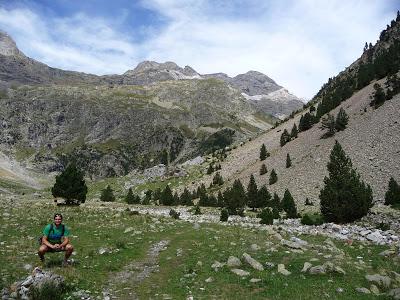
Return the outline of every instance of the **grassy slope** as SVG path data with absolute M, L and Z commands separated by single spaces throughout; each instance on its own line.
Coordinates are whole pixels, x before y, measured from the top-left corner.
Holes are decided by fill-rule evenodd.
M 101 295 L 101 291 L 106 287 L 110 287 L 119 298 L 129 298 L 129 288 L 133 288 L 141 299 L 162 298 L 168 295 L 175 299 L 183 299 L 191 293 L 197 299 L 318 299 L 325 298 L 356 299 L 373 299 L 375 296 L 361 295 L 355 291 L 355 287 L 370 287 L 364 278 L 365 274 L 388 273 L 392 270 L 400 273 L 399 258 L 385 258 L 377 255 L 388 246 L 377 246 L 356 242 L 351 246 L 335 240 L 336 246 L 345 252 L 344 258 L 323 258 L 332 253 L 320 246 L 326 238 L 318 236 L 300 236 L 314 246 L 302 254 L 293 253 L 281 245 L 264 231 L 237 227 L 228 227 L 217 224 L 202 224 L 199 229 L 194 229 L 192 224 L 167 218 L 157 220 L 149 216 L 134 216 L 125 211 L 119 212 L 111 209 L 111 204 L 93 204 L 86 207 L 54 207 L 51 201 L 41 200 L 42 202 L 23 201 L 11 203 L 6 201 L 0 203 L 0 239 L 2 243 L 0 247 L 0 289 L 27 276 L 30 272 L 23 269 L 24 264 L 38 265 L 36 238 L 44 225 L 51 220 L 54 211 L 61 211 L 65 217 L 65 223 L 71 227 L 76 254 L 73 258 L 77 261 L 75 265 L 64 269 L 60 268 L 62 254 L 49 254 L 45 268 L 66 277 L 70 290 L 83 289 L 88 290 L 94 295 Z M 161 252 L 159 259 L 160 271 L 153 274 L 136 287 L 127 282 L 110 286 L 109 280 L 127 264 L 143 259 L 150 245 L 163 239 L 171 240 L 167 250 Z M 225 263 L 230 254 L 240 257 L 245 251 L 261 262 L 283 263 L 292 274 L 286 277 L 277 273 L 275 268 L 261 272 L 255 271 L 245 264 L 241 268 L 251 272 L 251 276 L 243 280 L 225 267 L 216 272 L 210 267 L 215 260 Z M 320 261 L 312 265 L 321 264 L 326 261 L 331 261 L 340 266 L 346 271 L 347 275 L 305 275 L 300 272 L 304 262 L 316 257 Z M 103 247 L 110 249 L 113 253 L 100 255 L 97 251 Z M 262 249 L 252 252 L 249 246 L 256 242 Z M 249 283 L 250 278 L 259 278 L 263 281 L 257 283 Z M 134 231 L 123 233 L 126 227 L 133 227 Z M 214 282 L 208 283 L 204 282 L 208 277 L 212 277 Z M 344 293 L 335 292 L 338 287 L 344 288 Z M 268 252 L 272 247 L 276 248 L 277 252 Z M 177 249 L 181 249 L 182 255 L 177 255 Z M 363 257 L 363 262 L 359 262 L 358 256 Z

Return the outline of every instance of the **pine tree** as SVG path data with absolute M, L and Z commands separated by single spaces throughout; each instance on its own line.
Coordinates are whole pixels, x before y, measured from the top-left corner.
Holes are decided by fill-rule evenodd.
M 204 207 L 210 206 L 209 203 L 209 198 L 207 194 L 202 192 L 201 194 L 200 192 L 200 195 L 198 205 Z
M 223 222 L 227 222 L 229 217 L 229 213 L 227 209 L 223 209 L 221 210 L 220 221 Z
M 290 168 L 292 164 L 291 161 L 291 159 L 289 153 L 287 153 L 286 162 L 286 168 Z
M 327 129 L 327 133 L 326 131 L 323 136 L 326 137 L 330 137 L 334 135 L 335 133 L 335 120 L 333 116 L 328 113 L 328 115 L 323 118 L 321 122 L 321 128 L 323 129 Z
M 341 131 L 345 129 L 348 123 L 348 120 L 349 118 L 347 114 L 343 108 L 340 108 L 340 109 L 337 115 L 335 124 L 335 128 L 337 131 Z
M 269 153 L 267 152 L 265 144 L 262 144 L 261 148 L 260 149 L 260 160 L 262 161 L 266 159 L 269 155 Z
M 133 193 L 132 190 L 132 188 L 129 188 L 128 192 L 125 198 L 125 202 L 129 204 L 135 204 L 136 202 L 136 198 Z
M 286 213 L 287 218 L 296 218 L 298 217 L 297 210 L 294 200 L 291 194 L 288 189 L 286 189 L 282 201 L 282 207 L 283 209 Z
M 174 204 L 174 197 L 170 188 L 169 185 L 166 185 L 165 189 L 162 192 L 160 196 L 160 203 L 163 205 L 170 206 Z
M 327 166 L 328 167 L 329 177 L 324 178 L 325 185 L 319 194 L 321 212 L 327 222 L 344 223 L 355 221 L 366 215 L 372 206 L 372 191 L 369 185 L 360 180 L 360 176 L 352 167 L 351 159 L 346 155 L 340 144 L 336 141 L 330 155 L 330 160 Z
M 212 207 L 216 207 L 218 206 L 218 202 L 216 197 L 212 194 L 208 197 L 208 206 Z
M 298 137 L 298 129 L 296 125 L 296 124 L 295 122 L 292 128 L 290 136 L 291 136 L 291 139 L 294 139 Z
M 217 206 L 222 208 L 225 207 L 225 203 L 223 195 L 221 192 L 222 191 L 218 191 L 217 200 Z
M 260 170 L 259 174 L 262 175 L 266 174 L 268 171 L 265 164 L 262 164 Z
M 391 177 L 389 183 L 387 192 L 385 194 L 385 205 L 400 205 L 400 187 L 393 177 Z
M 192 196 L 188 189 L 185 187 L 183 192 L 180 197 L 180 203 L 183 205 L 187 206 L 191 206 L 193 205 Z
M 51 190 L 54 197 L 61 197 L 65 199 L 67 204 L 77 203 L 76 204 L 84 203 L 86 199 L 87 187 L 81 171 L 77 169 L 76 164 L 72 163 L 67 166 L 67 167 L 61 174 L 56 176 L 56 181 L 54 185 Z
M 205 172 L 209 175 L 213 173 L 214 171 L 214 169 L 212 164 L 210 164 L 208 170 L 207 168 L 207 172 Z
M 258 216 L 261 220 L 260 219 L 260 224 L 272 225 L 273 223 L 274 218 L 274 214 L 272 210 L 269 208 L 264 208 L 260 213 Z
M 259 208 L 263 208 L 271 205 L 271 195 L 266 186 L 264 185 L 259 189 L 257 197 L 257 203 L 256 207 Z
M 177 192 L 176 191 L 173 195 L 174 201 L 173 200 L 173 205 L 181 205 L 180 198 Z
M 276 173 L 274 169 L 273 168 L 270 174 L 269 183 L 271 185 L 277 182 L 278 178 Z
M 271 206 L 274 210 L 274 208 L 278 210 L 279 213 L 282 209 L 281 201 L 277 193 L 274 193 L 271 203 Z
M 385 102 L 386 98 L 385 92 L 382 87 L 379 83 L 375 83 L 374 86 L 373 85 L 375 92 L 374 90 L 373 96 L 372 94 L 373 99 L 370 104 L 372 106 L 374 106 L 374 108 L 378 108 L 380 106 Z
M 143 199 L 142 204 L 145 205 L 149 205 L 152 198 L 152 194 L 153 194 L 152 190 L 147 190 L 145 193 L 145 197 Z
M 224 197 L 226 206 L 230 215 L 235 215 L 239 214 L 239 215 L 243 213 L 243 210 L 246 204 L 246 194 L 242 184 L 240 180 L 236 179 L 234 182 L 232 187 L 224 191 Z
M 160 202 L 161 204 L 161 199 L 160 201 L 162 193 L 162 192 L 160 188 L 158 188 L 154 191 L 153 195 L 153 199 L 155 203 Z
M 258 198 L 258 188 L 255 181 L 253 174 L 251 174 L 249 182 L 247 189 L 247 202 L 249 207 L 254 211 L 257 206 Z
M 224 181 L 222 177 L 218 171 L 214 176 L 212 182 L 213 185 L 223 185 Z
M 100 198 L 100 200 L 104 202 L 111 202 L 115 201 L 115 197 L 113 193 L 113 191 L 109 185 L 105 188 L 107 189 L 103 189 Z
M 286 129 L 285 128 L 282 134 L 280 140 L 280 144 L 282 148 L 286 143 L 290 142 L 291 137 L 290 136 L 290 135 Z

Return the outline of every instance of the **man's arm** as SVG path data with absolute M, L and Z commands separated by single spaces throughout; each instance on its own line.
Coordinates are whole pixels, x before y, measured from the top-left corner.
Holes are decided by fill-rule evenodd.
M 65 247 L 69 242 L 69 237 L 68 236 L 64 236 L 62 244 L 61 243 L 60 247 Z
M 52 249 L 54 249 L 55 246 L 50 243 L 47 239 L 47 237 L 45 234 L 42 238 L 42 243 L 48 247 Z

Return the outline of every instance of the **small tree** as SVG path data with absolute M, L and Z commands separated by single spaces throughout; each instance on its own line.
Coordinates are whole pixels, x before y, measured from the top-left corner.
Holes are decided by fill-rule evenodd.
M 183 192 L 180 197 L 180 203 L 183 205 L 187 206 L 191 206 L 193 205 L 192 196 L 188 189 L 185 187 Z
M 221 192 L 222 191 L 218 191 L 217 200 L 217 206 L 222 208 L 225 207 L 225 203 L 223 195 Z
M 173 195 L 174 201 L 173 200 L 173 205 L 179 205 L 181 204 L 180 199 L 180 198 L 177 192 L 176 191 Z
M 220 221 L 223 222 L 229 221 L 228 220 L 229 216 L 229 213 L 227 209 L 223 209 L 221 210 Z
M 350 158 L 345 153 L 340 144 L 336 141 L 330 155 L 330 160 L 327 166 L 328 167 L 329 177 L 324 178 L 325 187 L 320 192 L 320 209 L 327 222 L 343 223 L 352 222 L 366 215 L 372 206 L 372 191 L 369 185 L 360 180 L 360 175 L 352 168 L 352 164 Z
M 292 163 L 291 164 L 291 159 L 289 153 L 287 153 L 286 162 L 286 168 L 287 168 L 291 167 Z
M 259 208 L 263 208 L 271 205 L 271 195 L 266 186 L 264 185 L 259 189 L 257 197 L 257 203 L 256 207 Z
M 247 189 L 247 198 L 248 206 L 252 208 L 253 212 L 257 206 L 258 198 L 258 188 L 255 181 L 253 174 L 251 174 L 249 182 Z
M 145 196 L 142 202 L 143 205 L 149 205 L 152 198 L 152 190 L 148 190 L 145 192 Z
M 337 131 L 341 131 L 345 129 L 348 123 L 348 120 L 349 118 L 347 114 L 343 108 L 340 108 L 340 109 L 337 115 L 335 124 L 335 128 Z
M 278 178 L 276 173 L 274 169 L 273 168 L 270 174 L 269 183 L 271 185 L 277 182 Z
M 83 177 L 83 172 L 77 169 L 76 164 L 70 163 L 67 167 L 61 174 L 56 176 L 56 181 L 54 185 L 51 190 L 54 197 L 61 197 L 65 199 L 67 204 L 71 204 L 75 202 L 80 203 L 84 203 L 86 199 L 87 187 L 85 181 Z
M 283 209 L 286 213 L 287 218 L 297 218 L 298 214 L 297 213 L 297 209 L 293 198 L 291 194 L 288 189 L 286 189 L 282 201 L 282 207 Z
M 212 183 L 214 184 L 212 185 L 223 185 L 224 181 L 222 175 L 221 176 L 219 172 L 218 172 L 214 175 Z
M 269 208 L 264 208 L 260 213 L 258 216 L 261 220 L 260 219 L 260 224 L 272 225 L 273 223 L 274 218 L 274 214 L 272 210 Z
M 385 205 L 400 205 L 400 187 L 393 177 L 391 177 L 389 183 L 387 192 L 385 194 Z
M 330 137 L 334 135 L 335 133 L 335 120 L 333 116 L 328 113 L 328 115 L 321 119 L 321 127 L 322 129 L 326 129 L 328 130 L 324 133 L 323 137 Z
M 128 192 L 125 198 L 125 202 L 129 204 L 135 204 L 136 202 L 136 198 L 132 191 L 132 188 L 129 188 Z
M 382 87 L 379 83 L 375 83 L 374 86 L 373 85 L 375 91 L 373 92 L 372 96 L 372 100 L 370 104 L 372 106 L 374 106 L 374 108 L 378 108 L 380 106 L 385 102 L 386 98 L 385 92 Z
M 266 174 L 268 172 L 267 168 L 265 164 L 262 164 L 260 170 L 259 174 L 262 175 Z
M 212 164 L 210 164 L 208 170 L 207 168 L 207 172 L 205 172 L 209 175 L 213 173 L 214 171 L 214 169 Z
M 169 206 L 173 205 L 174 201 L 174 197 L 170 188 L 169 185 L 166 185 L 165 189 L 162 192 L 160 196 L 160 203 L 163 205 Z
M 284 129 L 284 130 L 281 136 L 280 141 L 280 146 L 283 147 L 286 143 L 290 142 L 291 138 L 290 134 L 288 133 L 287 129 Z
M 111 202 L 115 201 L 115 197 L 113 193 L 113 191 L 109 185 L 105 188 L 107 189 L 103 189 L 100 198 L 100 200 L 104 202 Z
M 295 122 L 292 128 L 291 133 L 290 135 L 292 139 L 294 139 L 298 137 L 298 129 L 296 125 L 296 124 Z
M 243 186 L 240 180 L 236 179 L 234 182 L 232 187 L 224 191 L 224 197 L 226 206 L 230 215 L 239 215 L 243 213 L 243 210 L 246 204 L 246 194 Z
M 265 143 L 264 145 L 263 143 L 260 149 L 260 160 L 262 161 L 266 159 L 268 156 L 269 158 L 269 154 L 267 150 L 266 149 Z

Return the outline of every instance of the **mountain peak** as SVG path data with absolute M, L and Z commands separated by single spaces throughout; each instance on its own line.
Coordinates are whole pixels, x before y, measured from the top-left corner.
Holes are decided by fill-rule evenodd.
M 22 55 L 22 54 L 17 47 L 17 46 L 14 40 L 5 32 L 1 30 L 0 31 L 0 55 L 9 56 L 13 56 Z

